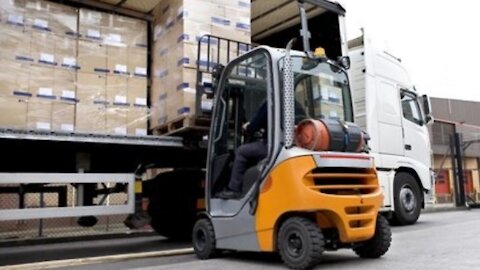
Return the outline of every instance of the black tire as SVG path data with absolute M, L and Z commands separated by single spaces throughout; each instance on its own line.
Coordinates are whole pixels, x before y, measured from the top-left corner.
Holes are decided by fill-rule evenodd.
M 392 217 L 392 224 L 397 225 L 410 225 L 415 223 L 418 219 L 420 214 L 423 201 L 423 197 L 419 186 L 415 178 L 411 174 L 403 172 L 399 172 L 395 177 L 394 182 L 394 202 L 395 210 Z
M 277 247 L 281 257 L 285 265 L 292 269 L 309 269 L 317 265 L 321 261 L 321 257 L 324 250 L 324 238 L 320 228 L 315 223 L 308 219 L 300 217 L 293 217 L 286 220 L 281 226 L 277 238 Z
M 390 246 L 391 242 L 391 231 L 390 227 L 386 218 L 381 215 L 378 215 L 377 218 L 375 232 L 374 236 L 369 240 L 353 248 L 355 253 L 362 258 L 378 258 L 385 254 L 388 250 Z
M 195 224 L 193 228 L 192 237 L 192 242 L 195 254 L 199 259 L 204 260 L 209 259 L 213 257 L 217 254 L 216 246 L 216 242 L 214 230 L 213 226 L 210 220 L 206 218 L 203 218 L 198 220 Z
M 159 175 L 148 184 L 149 199 L 148 212 L 151 218 L 151 227 L 159 234 L 172 240 L 181 240 L 189 241 L 191 238 L 191 233 L 197 217 L 197 212 L 196 203 L 198 198 L 202 197 L 203 193 L 198 190 L 198 182 L 203 176 L 203 172 L 193 171 L 173 171 Z

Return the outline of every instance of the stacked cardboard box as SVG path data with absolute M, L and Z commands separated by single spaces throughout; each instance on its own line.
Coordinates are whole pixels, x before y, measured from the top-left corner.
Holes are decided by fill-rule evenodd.
M 104 133 L 143 135 L 147 134 L 147 22 L 85 9 L 78 10 L 67 6 L 40 0 L 1 0 L 0 5 L 0 61 L 3 68 L 0 74 L 0 127 L 39 129 L 73 132 Z
M 226 64 L 227 61 L 236 57 L 244 48 L 229 47 L 230 52 L 226 53 L 227 49 L 226 43 L 219 43 L 214 39 L 206 40 L 203 36 L 209 34 L 250 44 L 250 1 L 204 0 L 164 0 L 154 9 L 153 13 L 155 18 L 153 38 L 154 42 L 152 50 L 153 57 L 152 88 L 150 96 L 152 115 L 150 123 L 152 129 L 182 116 L 195 114 L 196 84 L 196 72 L 197 62 L 201 67 L 207 65 L 212 66 L 218 63 Z M 198 41 L 212 45 L 210 46 L 202 46 L 198 60 Z M 219 59 L 215 58 L 219 49 L 224 51 Z
M 73 131 L 74 118 L 73 113 L 75 104 L 71 98 L 65 99 L 65 95 L 70 97 L 75 95 L 75 87 L 73 79 L 75 72 L 76 45 L 75 38 L 77 10 L 72 8 L 44 1 L 26 0 L 0 1 L 0 60 L 3 68 L 0 78 L 0 106 L 1 112 L 0 127 Z
M 79 69 L 77 75 L 77 89 L 79 102 L 76 109 L 76 118 L 77 130 L 83 132 L 103 132 L 122 135 L 147 135 L 147 117 L 148 113 L 147 106 L 147 31 L 145 22 L 140 21 L 120 16 L 84 9 L 79 10 L 79 32 L 78 49 Z

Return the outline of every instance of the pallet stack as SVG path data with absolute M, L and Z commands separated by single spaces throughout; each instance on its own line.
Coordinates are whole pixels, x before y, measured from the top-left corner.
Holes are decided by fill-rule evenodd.
M 146 22 L 115 15 L 84 9 L 78 9 L 46 1 L 34 0 L 1 0 L 0 5 L 0 59 L 3 69 L 0 75 L 0 127 L 6 128 L 37 129 L 70 132 L 104 133 L 124 135 L 145 135 L 147 131 L 147 26 Z
M 197 60 L 201 67 L 207 65 L 211 66 L 217 63 L 226 64 L 227 58 L 217 59 L 208 56 L 216 56 L 219 49 L 225 51 L 227 50 L 226 44 L 218 44 L 216 39 L 210 39 L 210 52 L 205 44 L 202 48 L 199 59 L 197 59 L 198 41 L 205 43 L 209 42 L 201 37 L 207 34 L 235 40 L 250 44 L 250 1 L 209 0 L 164 0 L 154 9 L 153 14 L 155 18 L 152 52 L 153 57 L 152 88 L 150 96 L 152 116 L 150 121 L 152 129 L 163 129 L 166 125 L 184 117 L 195 115 Z M 238 51 L 246 48 L 236 48 L 231 46 L 231 59 L 238 55 Z M 220 55 L 227 55 L 225 52 Z

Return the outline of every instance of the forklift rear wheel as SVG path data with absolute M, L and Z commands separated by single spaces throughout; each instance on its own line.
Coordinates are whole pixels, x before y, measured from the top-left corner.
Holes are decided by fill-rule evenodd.
M 356 254 L 362 258 L 378 258 L 385 254 L 388 250 L 390 246 L 391 242 L 391 230 L 388 222 L 386 218 L 382 215 L 378 215 L 376 224 L 375 233 L 373 237 L 369 240 L 357 246 L 353 249 Z
M 310 269 L 319 263 L 324 249 L 324 238 L 320 228 L 315 223 L 308 219 L 300 217 L 293 217 L 288 219 L 282 224 L 278 234 L 277 244 L 278 242 L 278 250 L 285 265 L 292 269 Z
M 202 218 L 197 221 L 194 226 L 192 236 L 193 242 L 193 246 L 195 253 L 198 258 L 203 260 L 211 258 L 215 256 L 217 252 L 216 249 L 216 242 L 213 225 L 210 220 L 206 218 Z

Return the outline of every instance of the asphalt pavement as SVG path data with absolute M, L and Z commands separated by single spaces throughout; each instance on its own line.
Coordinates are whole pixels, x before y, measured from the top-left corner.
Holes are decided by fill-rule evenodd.
M 391 270 L 402 269 L 480 269 L 480 210 L 470 210 L 468 211 L 456 211 L 423 213 L 417 224 L 411 226 L 393 227 L 393 238 L 392 245 L 389 251 L 384 257 L 374 260 L 359 259 L 351 250 L 342 250 L 335 252 L 325 252 L 323 261 L 316 269 L 387 269 Z M 65 265 L 57 269 L 72 269 L 76 270 L 93 269 L 117 270 L 126 269 L 149 270 L 162 269 L 233 269 L 285 269 L 279 257 L 274 254 L 265 254 L 245 252 L 233 252 L 224 254 L 220 258 L 204 261 L 197 260 L 193 254 L 175 256 L 147 257 L 139 259 L 131 257 L 117 261 L 99 262 L 95 264 L 77 265 Z M 28 256 L 46 259 L 50 258 L 60 259 L 65 252 L 70 257 L 77 251 L 82 250 L 87 254 L 90 247 L 95 246 L 95 256 L 100 256 L 102 252 L 107 253 L 127 254 L 162 249 L 174 249 L 189 247 L 188 243 L 172 243 L 160 238 L 151 238 L 89 241 L 88 246 L 84 243 L 70 243 L 73 247 L 64 246 L 62 250 L 57 250 L 57 256 L 48 256 L 52 249 L 41 247 L 25 247 L 16 251 L 19 247 L 9 250 L 4 248 L 0 249 L 0 263 L 5 265 L 5 258 L 9 262 L 28 261 Z M 19 256 L 25 257 L 19 260 Z M 3 253 L 8 250 L 8 254 Z

